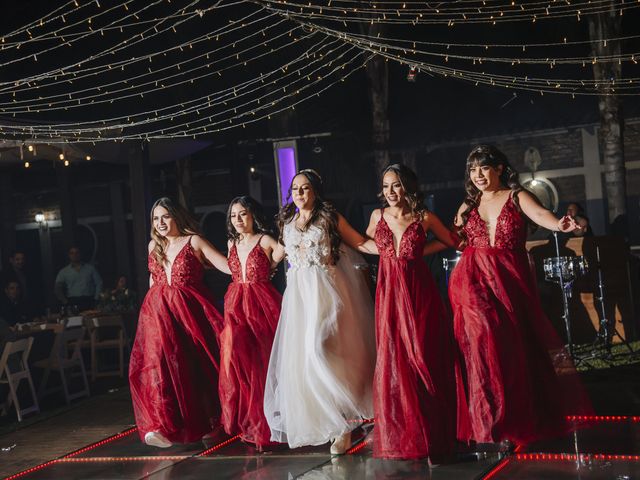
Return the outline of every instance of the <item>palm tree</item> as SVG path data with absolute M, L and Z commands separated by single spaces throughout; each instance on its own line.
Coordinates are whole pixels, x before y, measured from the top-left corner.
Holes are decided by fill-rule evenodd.
M 601 136 L 605 177 L 605 186 L 607 194 L 610 221 L 614 220 L 621 215 L 626 215 L 626 175 L 624 153 L 624 121 L 621 98 L 615 93 L 615 88 L 621 77 L 621 64 L 616 61 L 603 62 L 599 61 L 592 62 L 594 77 L 600 93 L 598 101 L 601 125 Z M 593 58 L 609 55 L 620 55 L 622 48 L 621 41 L 606 41 L 604 40 L 621 36 L 622 26 L 622 17 L 615 8 L 615 1 L 611 0 L 609 10 L 605 13 L 589 16 L 589 31 Z

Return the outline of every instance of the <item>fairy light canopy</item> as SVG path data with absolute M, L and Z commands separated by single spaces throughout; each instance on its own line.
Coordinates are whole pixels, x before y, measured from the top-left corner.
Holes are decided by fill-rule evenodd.
M 452 91 L 464 84 L 526 97 L 559 96 L 569 99 L 610 94 L 633 98 L 640 94 L 640 35 L 633 29 L 600 39 L 601 44 L 614 46 L 607 55 L 594 55 L 585 25 L 589 16 L 611 11 L 611 1 L 576 0 L 566 1 L 465 0 L 456 2 L 425 2 L 330 0 L 303 2 L 296 0 L 119 0 L 72 0 L 55 7 L 45 4 L 27 18 L 13 18 L 0 34 L 0 137 L 15 142 L 35 141 L 55 145 L 74 143 L 93 145 L 107 141 L 210 138 L 266 122 L 284 111 L 295 109 L 344 83 L 377 56 L 410 72 L 417 84 L 434 79 L 444 80 Z M 593 79 L 592 66 L 597 62 L 622 66 L 622 77 L 601 83 Z M 622 15 L 631 26 L 638 17 L 639 2 L 615 1 L 613 14 Z

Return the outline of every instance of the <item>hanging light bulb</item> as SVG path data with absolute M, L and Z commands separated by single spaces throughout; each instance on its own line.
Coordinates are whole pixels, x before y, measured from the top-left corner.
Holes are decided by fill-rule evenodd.
M 25 161 L 24 163 L 24 167 L 26 168 L 30 168 L 30 163 L 29 161 Z
M 34 150 L 34 146 L 30 144 L 29 143 L 28 147 L 27 147 L 29 152 L 33 152 Z
M 64 166 L 67 167 L 71 164 L 70 163 L 69 160 L 64 160 Z
M 64 153 L 61 152 L 59 155 L 59 159 L 61 160 L 65 160 L 65 156 Z
M 89 155 L 88 155 L 85 157 L 86 161 L 91 161 L 92 157 Z

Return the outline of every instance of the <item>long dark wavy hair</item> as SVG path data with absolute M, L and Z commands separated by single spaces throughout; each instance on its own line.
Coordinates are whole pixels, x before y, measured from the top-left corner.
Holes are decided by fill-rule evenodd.
M 334 264 L 339 260 L 340 253 L 339 249 L 341 241 L 337 228 L 338 222 L 338 215 L 333 205 L 324 198 L 323 186 L 321 177 L 315 170 L 309 169 L 302 169 L 295 176 L 304 175 L 310 184 L 316 197 L 313 209 L 310 217 L 303 227 L 304 232 L 312 225 L 316 225 L 325 231 L 329 237 L 331 250 L 331 259 Z M 286 205 L 282 207 L 277 217 L 277 221 L 279 230 L 279 242 L 284 245 L 283 238 L 284 226 L 288 223 L 292 221 L 297 213 L 297 208 L 292 200 L 292 185 L 290 185 Z
M 271 234 L 271 231 L 269 227 L 261 204 L 253 198 L 249 196 L 238 196 L 233 199 L 229 205 L 227 213 L 227 219 L 226 221 L 228 238 L 234 242 L 239 241 L 241 236 L 236 230 L 232 223 L 231 216 L 233 206 L 239 204 L 249 212 L 253 219 L 253 229 L 255 234 Z
M 464 202 L 467 208 L 461 213 L 462 225 L 458 227 L 458 234 L 466 241 L 466 237 L 463 230 L 473 209 L 478 207 L 482 193 L 473 183 L 470 177 L 470 172 L 471 168 L 476 167 L 489 166 L 495 169 L 502 165 L 502 172 L 499 178 L 502 185 L 510 189 L 513 200 L 519 210 L 520 209 L 517 194 L 524 189 L 518 179 L 518 174 L 510 164 L 505 154 L 493 145 L 477 145 L 470 153 L 467 158 L 464 183 L 466 194 Z
M 424 194 L 419 188 L 419 184 L 417 176 L 413 170 L 403 164 L 398 163 L 387 166 L 382 173 L 382 179 L 386 173 L 391 172 L 395 173 L 398 177 L 403 188 L 406 200 L 413 216 L 416 217 L 421 216 L 426 209 L 424 202 Z M 385 198 L 383 191 L 379 191 L 378 197 L 382 201 L 383 207 L 389 206 Z
M 158 207 L 162 207 L 166 209 L 171 217 L 175 222 L 180 235 L 200 235 L 201 231 L 197 222 L 187 210 L 179 204 L 167 197 L 161 197 L 152 206 L 150 215 L 151 227 L 150 235 L 155 244 L 152 253 L 160 264 L 164 264 L 167 260 L 166 252 L 166 248 L 168 244 L 168 240 L 157 232 L 153 224 L 154 210 Z

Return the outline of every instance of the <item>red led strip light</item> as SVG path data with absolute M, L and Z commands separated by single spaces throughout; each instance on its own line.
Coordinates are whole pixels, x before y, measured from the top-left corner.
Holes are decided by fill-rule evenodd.
M 507 459 L 504 459 L 499 463 L 482 478 L 485 480 L 489 480 L 494 477 L 507 466 L 510 462 L 510 458 L 505 458 Z
M 613 416 L 583 415 L 576 415 L 572 416 L 567 416 L 566 419 L 570 421 L 595 421 L 614 422 L 627 421 L 636 422 L 640 422 L 640 416 Z
M 515 459 L 523 461 L 547 461 L 554 460 L 575 462 L 579 460 L 582 461 L 586 460 L 629 461 L 640 462 L 640 455 L 603 454 L 573 454 L 561 453 L 557 454 L 539 453 L 524 453 L 520 454 L 516 454 Z
M 238 434 L 210 448 L 196 455 L 196 457 L 206 456 L 207 455 L 212 452 L 221 448 L 231 443 L 240 438 L 240 435 Z
M 346 451 L 346 454 L 354 454 L 358 452 L 366 447 L 372 443 L 372 440 L 368 439 L 363 441 L 357 445 L 351 448 Z
M 56 460 L 51 460 L 42 464 L 35 466 L 5 478 L 4 480 L 11 480 L 22 477 L 23 476 L 40 470 L 44 468 L 52 465 L 58 462 L 57 458 Z
M 71 458 L 101 446 L 107 444 L 136 432 L 138 430 L 137 426 L 125 431 L 103 440 L 94 443 L 75 451 L 63 456 L 64 459 Z
M 98 442 L 92 444 L 70 453 L 58 459 L 51 460 L 12 475 L 5 478 L 5 480 L 11 480 L 16 479 L 50 466 L 85 452 L 91 450 L 137 431 L 137 427 L 133 427 L 133 428 L 107 438 Z

